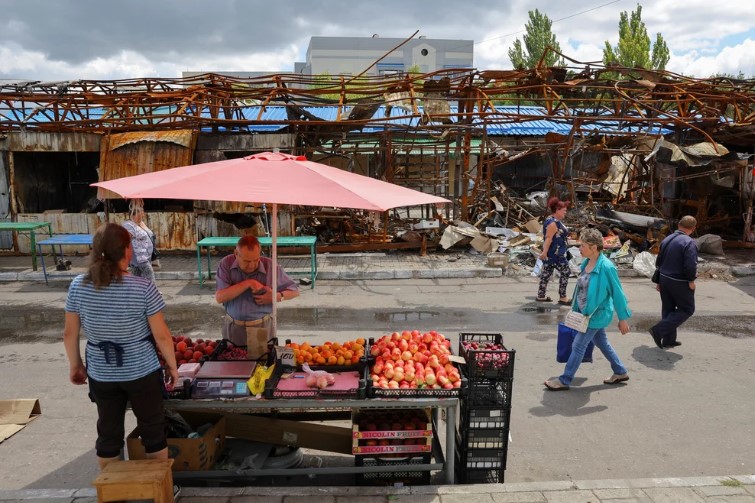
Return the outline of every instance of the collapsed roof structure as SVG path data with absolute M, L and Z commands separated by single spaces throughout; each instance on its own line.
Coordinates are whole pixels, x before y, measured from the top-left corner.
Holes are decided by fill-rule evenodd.
M 69 214 L 96 207 L 89 183 L 181 165 L 219 160 L 277 148 L 306 156 L 311 159 L 452 199 L 454 203 L 443 218 L 479 223 L 496 210 L 503 189 L 512 205 L 532 190 L 546 190 L 578 203 L 600 206 L 607 218 L 621 221 L 625 214 L 675 219 L 686 213 L 696 215 L 701 229 L 744 244 L 752 239 L 753 153 L 755 142 L 755 80 L 722 78 L 696 79 L 668 72 L 578 62 L 568 59 L 569 67 L 505 70 L 448 69 L 430 74 L 409 74 L 398 77 L 336 77 L 279 74 L 245 79 L 206 74 L 180 79 L 146 78 L 110 81 L 0 82 L 0 170 L 9 172 L 9 214 L 38 213 L 59 207 Z M 196 227 L 200 235 L 222 235 L 224 223 L 197 221 L 183 221 L 186 237 L 157 236 L 174 248 L 191 248 Z M 243 214 L 250 209 L 229 202 L 166 204 L 153 209 L 213 214 Z M 330 241 L 347 243 L 346 235 L 373 234 L 352 225 Z M 308 212 L 290 216 L 289 232 L 305 226 L 300 220 L 317 216 Z M 76 157 L 39 157 L 50 152 L 71 152 Z M 426 209 L 420 216 L 432 216 L 433 209 Z M 381 234 L 387 235 L 387 216 Z M 368 225 L 381 227 L 375 218 Z

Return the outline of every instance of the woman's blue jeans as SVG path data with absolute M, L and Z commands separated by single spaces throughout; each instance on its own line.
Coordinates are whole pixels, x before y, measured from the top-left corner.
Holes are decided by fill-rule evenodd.
M 604 328 L 588 328 L 587 332 L 578 332 L 574 340 L 570 357 L 566 364 L 564 372 L 559 378 L 560 382 L 565 385 L 570 385 L 581 363 L 588 345 L 593 341 L 595 345 L 602 352 L 611 365 L 614 374 L 626 374 L 627 370 L 623 365 L 615 351 L 609 342 Z

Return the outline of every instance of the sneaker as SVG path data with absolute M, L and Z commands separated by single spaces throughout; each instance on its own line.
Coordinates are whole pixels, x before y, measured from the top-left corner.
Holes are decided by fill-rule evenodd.
M 543 383 L 546 387 L 546 388 L 552 391 L 560 391 L 569 390 L 569 386 L 564 384 L 557 378 L 553 379 L 547 380 Z
M 676 341 L 669 343 L 665 343 L 664 346 L 666 348 L 672 348 L 677 347 L 682 345 L 682 343 L 677 341 Z
M 602 382 L 605 384 L 613 385 L 621 383 L 629 380 L 628 374 L 613 374 L 612 376 L 607 379 L 606 379 Z

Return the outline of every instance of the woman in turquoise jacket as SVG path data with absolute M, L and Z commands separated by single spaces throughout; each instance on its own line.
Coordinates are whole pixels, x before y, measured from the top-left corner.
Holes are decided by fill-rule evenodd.
M 622 334 L 627 334 L 629 330 L 628 319 L 631 315 L 615 266 L 601 252 L 603 248 L 603 238 L 599 231 L 592 229 L 585 229 L 580 236 L 580 251 L 585 260 L 582 264 L 572 302 L 572 310 L 585 314 L 590 316 L 587 332 L 578 332 L 574 340 L 570 357 L 566 364 L 564 372 L 560 377 L 545 381 L 545 386 L 551 391 L 568 390 L 571 383 L 581 363 L 588 345 L 592 341 L 611 364 L 613 375 L 602 382 L 606 384 L 616 384 L 624 382 L 629 379 L 626 369 L 608 340 L 605 329 L 612 321 L 615 308 L 619 319 L 618 328 Z

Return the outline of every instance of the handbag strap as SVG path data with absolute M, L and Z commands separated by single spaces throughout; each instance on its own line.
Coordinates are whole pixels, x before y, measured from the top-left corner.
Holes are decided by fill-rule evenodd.
M 667 242 L 665 247 L 661 247 L 660 251 L 659 249 L 659 254 L 656 261 L 656 267 L 659 268 L 661 267 L 665 258 L 665 255 L 667 248 L 673 240 L 681 234 L 676 234 Z

